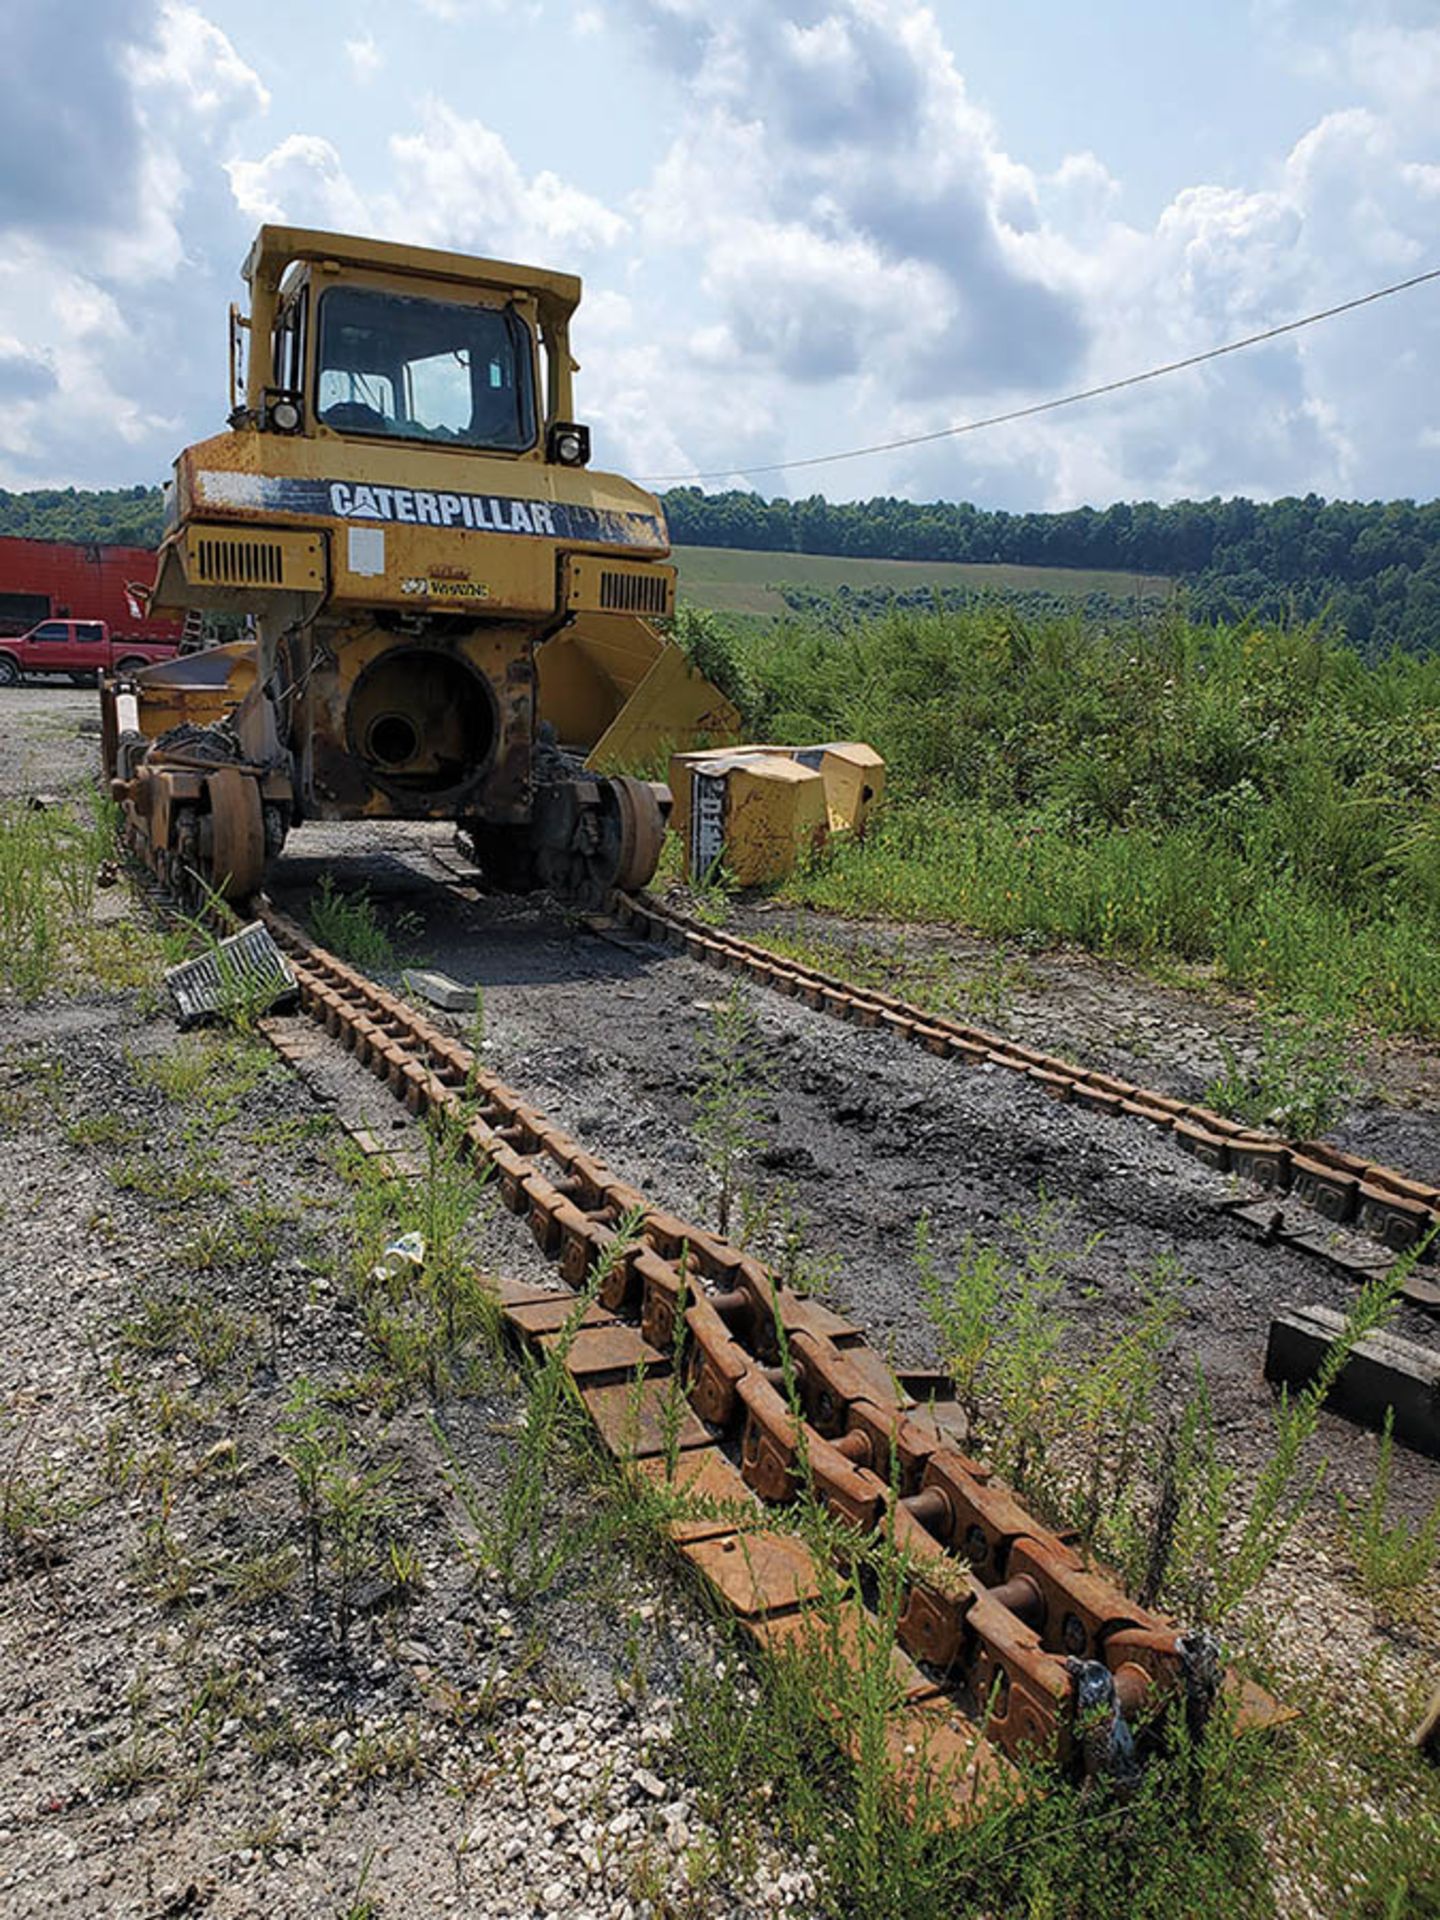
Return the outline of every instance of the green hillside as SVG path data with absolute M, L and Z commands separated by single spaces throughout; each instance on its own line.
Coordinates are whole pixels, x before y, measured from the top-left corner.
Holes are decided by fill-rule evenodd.
M 1116 599 L 1164 600 L 1173 592 L 1172 582 L 1163 576 L 1094 569 L 859 558 L 677 545 L 672 555 L 679 569 L 681 600 L 703 610 L 777 617 L 788 611 L 785 590 L 799 589 L 822 595 L 848 590 L 853 593 L 910 595 L 931 590 L 963 589 L 972 592 L 1044 592 L 1082 599 L 1097 592 Z

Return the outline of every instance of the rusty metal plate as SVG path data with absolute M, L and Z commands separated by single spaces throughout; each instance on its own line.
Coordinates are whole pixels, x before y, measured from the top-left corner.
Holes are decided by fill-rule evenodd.
M 868 1391 L 864 1396 L 877 1405 L 897 1404 L 899 1392 L 894 1372 L 883 1356 L 868 1344 L 858 1343 L 842 1349 L 845 1361 L 860 1377 Z
M 864 1330 L 817 1299 L 799 1296 L 785 1289 L 781 1291 L 780 1302 L 785 1327 L 789 1334 L 802 1330 L 830 1340 L 838 1346 L 845 1347 L 848 1343 L 864 1340 Z
M 566 1368 L 579 1383 L 600 1383 L 608 1379 L 632 1380 L 638 1371 L 649 1374 L 666 1363 L 665 1357 L 642 1338 L 637 1331 L 600 1313 L 597 1323 L 586 1324 L 575 1334 L 565 1358 Z M 541 1344 L 547 1348 L 554 1346 L 561 1337 L 557 1331 L 541 1335 Z
M 702 1510 L 687 1517 L 682 1507 L 665 1524 L 666 1533 L 678 1543 L 718 1538 L 735 1532 L 742 1523 L 748 1527 L 762 1509 L 738 1471 L 717 1446 L 703 1446 L 679 1455 L 671 1473 L 669 1461 L 659 1455 L 633 1461 L 632 1470 L 650 1485 Z
M 794 1536 L 768 1531 L 756 1531 L 683 1544 L 680 1551 L 731 1609 L 746 1621 L 764 1614 L 790 1611 L 818 1600 L 825 1588 L 811 1552 Z
M 665 1455 L 672 1444 L 679 1452 L 711 1444 L 711 1437 L 680 1396 L 677 1402 L 672 1393 L 670 1381 L 642 1380 L 626 1379 L 606 1384 L 581 1384 L 580 1392 L 608 1450 L 620 1460 L 636 1460 Z
M 812 1607 L 796 1613 L 761 1618 L 748 1624 L 750 1633 L 773 1655 L 807 1662 L 820 1685 L 819 1711 L 826 1713 L 825 1683 L 832 1678 L 843 1712 L 853 1712 L 854 1682 L 877 1657 L 880 1623 L 857 1604 L 848 1600 L 836 1608 Z M 942 1690 L 896 1645 L 890 1645 L 888 1664 L 897 1701 L 914 1702 L 938 1696 Z
M 895 1796 L 911 1819 L 923 1819 L 935 1827 L 956 1828 L 994 1812 L 1007 1789 L 1019 1805 L 1024 1791 L 1018 1776 L 976 1726 L 941 1699 L 914 1704 L 892 1716 L 884 1740 Z M 859 1730 L 852 1726 L 843 1744 L 853 1757 L 858 1757 Z
M 1226 1669 L 1221 1689 L 1224 1696 L 1235 1708 L 1235 1728 L 1238 1733 L 1262 1731 L 1291 1723 L 1299 1717 L 1298 1710 L 1282 1703 L 1255 1682 L 1232 1669 Z
M 512 1304 L 503 1302 L 507 1319 L 523 1333 L 532 1338 L 554 1335 L 565 1326 L 580 1305 L 579 1297 L 572 1294 L 548 1293 L 541 1298 Z M 593 1303 L 586 1308 L 579 1323 L 581 1328 L 611 1327 L 616 1324 L 612 1316 Z
M 503 1309 L 519 1308 L 534 1304 L 574 1302 L 574 1296 L 561 1292 L 514 1280 L 504 1276 L 486 1276 L 486 1289 L 495 1295 Z
M 908 1422 L 940 1446 L 959 1450 L 963 1455 L 970 1441 L 969 1420 L 960 1404 L 953 1399 L 937 1400 L 920 1404 L 908 1416 Z M 967 1454 L 966 1465 L 980 1473 L 979 1463 L 970 1460 Z

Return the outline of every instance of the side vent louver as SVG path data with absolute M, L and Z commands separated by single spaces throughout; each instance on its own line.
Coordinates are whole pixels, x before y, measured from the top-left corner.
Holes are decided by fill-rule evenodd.
M 284 555 L 282 546 L 278 542 L 250 539 L 202 537 L 194 545 L 197 583 L 224 586 L 278 586 L 282 583 Z
M 669 611 L 670 579 L 666 573 L 626 572 L 602 569 L 600 583 L 600 608 L 605 611 L 663 615 Z

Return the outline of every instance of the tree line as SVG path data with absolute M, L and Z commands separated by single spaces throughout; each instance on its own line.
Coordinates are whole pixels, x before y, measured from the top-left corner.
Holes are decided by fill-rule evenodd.
M 81 543 L 124 545 L 154 548 L 159 544 L 163 526 L 163 494 L 159 486 L 135 486 L 128 488 L 92 491 L 73 488 L 12 492 L 0 490 L 0 535 Z
M 1327 618 L 1367 653 L 1395 646 L 1426 653 L 1440 647 L 1440 503 L 1327 501 L 1315 494 L 1263 504 L 1246 499 L 1126 503 L 1059 513 L 1011 513 L 962 502 L 918 503 L 890 497 L 834 503 L 817 494 L 798 501 L 739 491 L 708 495 L 693 487 L 672 490 L 663 497 L 672 537 L 676 543 L 822 555 L 1097 569 L 1166 576 L 1184 583 L 1188 614 L 1203 622 Z

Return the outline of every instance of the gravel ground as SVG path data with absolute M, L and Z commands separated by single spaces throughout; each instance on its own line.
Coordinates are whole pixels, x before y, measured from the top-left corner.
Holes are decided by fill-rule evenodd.
M 652 1863 L 678 1902 L 690 1875 L 706 1878 L 699 1915 L 809 1909 L 808 1866 L 770 1850 L 745 1884 L 716 1882 L 704 1824 L 666 1747 L 683 1663 L 722 1656 L 685 1590 L 618 1560 L 521 1609 L 475 1579 L 455 1547 L 464 1532 L 433 1431 L 411 1408 L 389 1416 L 357 1399 L 352 1442 L 366 1460 L 392 1461 L 425 1588 L 357 1624 L 351 1657 L 336 1649 L 333 1613 L 295 1586 L 244 1609 L 205 1566 L 222 1552 L 249 1559 L 300 1540 L 277 1421 L 298 1370 L 336 1381 L 364 1376 L 364 1334 L 328 1276 L 347 1198 L 324 1150 L 276 1155 L 265 1129 L 376 1101 L 374 1084 L 329 1055 L 310 1086 L 278 1074 L 244 1096 L 233 1119 L 205 1135 L 221 1177 L 253 1201 L 260 1180 L 287 1212 L 274 1257 L 224 1276 L 222 1307 L 258 1328 L 243 1360 L 206 1381 L 187 1347 L 137 1357 L 120 1330 L 154 1289 L 220 1284 L 186 1267 L 179 1246 L 228 1202 L 116 1192 L 116 1144 L 65 1139 L 78 1117 L 143 1115 L 143 1142 L 123 1148 L 168 1168 L 185 1145 L 186 1111 L 146 1091 L 144 1056 L 174 1044 L 167 1021 L 140 1016 L 134 996 L 89 992 L 10 1019 L 0 1067 L 0 1129 L 16 1168 L 0 1223 L 11 1255 L 0 1354 L 0 1472 L 31 1479 L 54 1507 L 56 1547 L 0 1579 L 0 1710 L 13 1734 L 0 1761 L 0 1912 L 332 1914 L 363 1887 L 384 1912 L 638 1914 Z M 798 1223 L 830 1297 L 909 1363 L 938 1357 L 915 1285 L 914 1229 L 923 1212 L 942 1267 L 975 1235 L 1014 1251 L 1042 1212 L 1076 1255 L 1060 1304 L 1075 1342 L 1098 1341 L 1132 1323 L 1144 1275 L 1162 1253 L 1187 1277 L 1171 1382 L 1204 1364 L 1225 1454 L 1247 1472 L 1266 1456 L 1270 1400 L 1260 1372 L 1269 1315 L 1286 1303 L 1346 1304 L 1351 1283 L 1323 1262 L 1245 1241 L 1218 1210 L 1234 1190 L 1144 1127 L 1058 1106 L 1012 1075 L 944 1064 L 883 1034 L 856 1033 L 779 997 L 748 991 L 771 1083 L 753 1196 Z M 322 873 L 372 892 L 413 960 L 484 988 L 487 1063 L 670 1209 L 711 1220 L 716 1193 L 694 1130 L 701 1039 L 730 983 L 677 955 L 607 940 L 533 904 L 435 890 L 440 829 L 370 825 L 303 828 L 274 877 L 277 903 L 299 910 Z M 1363 1499 L 1377 1457 L 1374 1437 L 1325 1417 L 1319 1442 L 1331 1460 L 1327 1491 L 1261 1591 L 1278 1664 L 1407 1691 L 1440 1668 L 1434 1606 L 1419 1626 L 1381 1630 L 1334 1549 L 1334 1488 Z M 1219 1032 L 1246 1041 L 1244 1018 L 1092 962 L 1035 960 L 1004 1011 L 1016 1036 L 1191 1092 Z M 0 791 L 57 791 L 87 776 L 93 694 L 26 689 L 0 696 Z M 1374 1101 L 1346 1119 L 1347 1136 L 1422 1173 L 1433 1161 L 1432 1063 L 1416 1053 L 1402 1076 L 1406 1106 Z M 482 1489 L 505 1477 L 519 1403 L 499 1378 L 456 1418 L 451 1442 Z M 522 1278 L 538 1271 L 525 1231 L 501 1214 L 482 1229 L 486 1258 Z M 1440 1495 L 1440 1467 L 1398 1450 L 1394 1504 L 1415 1515 Z M 1396 1330 L 1433 1345 L 1434 1325 L 1407 1309 Z M 630 1692 L 637 1636 L 651 1677 L 643 1700 Z M 166 1579 L 177 1537 L 184 1585 Z M 141 1457 L 133 1485 L 115 1462 Z
M 578 1463 L 559 1474 L 542 1522 L 540 1551 L 560 1550 L 559 1571 L 535 1594 L 500 1588 L 476 1539 L 469 1501 L 491 1514 L 513 1470 L 526 1403 L 513 1376 L 494 1368 L 438 1409 L 441 1438 L 420 1402 L 393 1404 L 344 1277 L 352 1243 L 353 1192 L 337 1167 L 338 1117 L 366 1122 L 398 1150 L 419 1145 L 419 1131 L 340 1050 L 321 1048 L 307 1080 L 283 1069 L 266 1048 L 178 1038 L 172 1019 L 135 993 L 76 988 L 6 1015 L 0 1051 L 0 1138 L 11 1173 L 0 1197 L 6 1265 L 0 1307 L 0 1914 L 294 1916 L 454 1914 L 641 1920 L 665 1912 L 712 1920 L 814 1910 L 813 1865 L 783 1851 L 756 1820 L 743 1861 L 727 1858 L 672 1751 L 683 1674 L 733 1657 L 693 1591 L 661 1564 L 640 1568 L 624 1545 L 586 1536 L 596 1485 Z M 337 1397 L 348 1472 L 385 1474 L 384 1500 L 343 1637 L 333 1548 L 312 1592 L 286 1412 L 299 1380 Z M 91 776 L 93 694 L 25 689 L 0 701 L 0 794 L 56 794 Z M 492 1205 L 473 1229 L 476 1260 L 531 1280 L 548 1275 L 525 1237 Z M 121 890 L 98 895 L 97 911 L 112 920 L 130 911 Z M 134 940 L 163 958 L 141 921 Z

